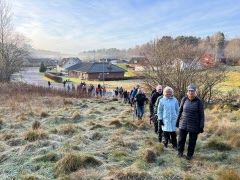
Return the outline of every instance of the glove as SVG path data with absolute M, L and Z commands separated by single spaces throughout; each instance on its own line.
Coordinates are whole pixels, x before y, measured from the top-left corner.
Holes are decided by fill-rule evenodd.
M 159 124 L 162 126 L 164 126 L 163 120 L 159 120 Z
M 203 128 L 200 128 L 199 132 L 202 133 L 204 132 Z

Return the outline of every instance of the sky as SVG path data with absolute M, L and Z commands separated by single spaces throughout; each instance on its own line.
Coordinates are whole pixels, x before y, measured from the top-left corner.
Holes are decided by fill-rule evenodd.
M 9 0 L 13 17 L 13 23 L 17 31 L 27 37 L 30 41 L 30 43 L 33 48 L 65 53 L 77 54 L 83 51 L 106 48 L 128 49 L 148 42 L 156 38 L 160 38 L 163 36 L 170 36 L 174 37 L 182 35 L 187 36 L 195 36 L 203 38 L 213 35 L 219 31 L 223 32 L 228 39 L 240 37 L 240 0 Z

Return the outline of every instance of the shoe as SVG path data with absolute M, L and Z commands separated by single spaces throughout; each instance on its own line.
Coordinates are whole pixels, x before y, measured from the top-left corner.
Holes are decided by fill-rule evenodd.
M 162 142 L 162 138 L 160 138 L 157 140 L 161 143 Z
M 183 157 L 183 153 L 182 152 L 178 152 L 177 156 L 178 158 L 182 158 Z
M 186 156 L 186 160 L 190 160 L 188 161 L 192 160 L 192 156 L 188 155 Z
M 168 148 L 168 145 L 165 143 L 163 143 L 165 148 Z

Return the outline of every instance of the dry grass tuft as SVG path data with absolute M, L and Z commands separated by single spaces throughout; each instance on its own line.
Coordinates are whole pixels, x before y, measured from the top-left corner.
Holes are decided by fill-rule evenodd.
M 102 128 L 106 127 L 99 124 L 97 124 L 95 125 L 89 129 L 92 130 L 100 128 Z
M 236 134 L 236 135 L 230 138 L 229 143 L 232 145 L 236 147 L 240 147 L 240 134 Z
M 74 104 L 72 100 L 64 98 L 63 101 L 64 105 L 73 105 Z
M 112 121 L 108 124 L 111 126 L 116 126 L 114 127 L 118 128 L 122 127 L 122 125 L 119 120 L 116 120 Z
M 34 141 L 42 139 L 47 139 L 49 136 L 47 132 L 43 129 L 36 129 L 38 130 L 29 129 L 28 131 L 24 133 L 24 139 L 30 141 Z
M 57 153 L 53 152 L 50 152 L 36 159 L 38 161 L 49 162 L 47 161 L 54 162 L 55 162 L 59 160 L 59 155 Z
M 93 126 L 97 124 L 91 121 L 88 121 L 87 124 L 89 126 Z
M 163 152 L 164 148 L 164 145 L 160 143 L 155 143 L 155 144 L 152 148 L 153 152 L 157 155 L 158 155 L 162 154 L 160 153 Z
M 49 114 L 48 113 L 43 111 L 42 113 L 41 111 L 40 117 L 44 118 L 49 116 Z
M 100 114 L 101 112 L 93 108 L 94 109 L 90 109 L 86 111 L 86 114 L 90 115 L 91 114 Z
M 205 147 L 209 148 L 210 149 L 223 151 L 230 150 L 233 148 L 231 146 L 225 143 L 218 139 L 211 139 L 206 143 Z
M 103 110 L 107 111 L 116 110 L 116 107 L 112 106 L 108 107 L 107 107 Z
M 40 128 L 41 124 L 39 121 L 35 120 L 32 125 L 32 129 L 34 129 L 35 130 Z
M 138 169 L 134 170 L 135 169 L 123 169 L 123 170 L 115 172 L 114 174 L 115 174 L 113 178 L 111 179 L 127 180 L 139 180 L 152 179 L 151 175 L 144 171 L 142 171 Z
M 73 180 L 98 180 L 103 178 L 103 176 L 98 172 L 94 169 L 81 169 L 76 172 L 70 174 L 70 179 Z
M 72 115 L 72 119 L 75 120 L 79 120 L 81 116 L 79 111 L 75 111 Z
M 156 155 L 151 149 L 147 149 L 144 154 L 144 160 L 147 162 L 152 163 L 156 161 Z
M 6 141 L 8 140 L 16 137 L 16 134 L 11 132 L 6 132 L 8 133 L 4 133 L 2 136 L 2 138 L 5 142 Z
M 70 124 L 66 124 L 64 125 L 63 125 L 58 128 L 57 129 L 58 134 L 62 135 L 66 135 L 75 133 L 77 128 L 75 125 Z
M 31 175 L 20 175 L 19 179 L 22 180 L 39 180 L 39 178 L 35 177 L 37 176 Z
M 68 173 L 74 172 L 81 168 L 94 167 L 99 166 L 103 163 L 102 162 L 98 160 L 91 156 L 78 153 L 68 153 L 70 154 L 66 154 L 62 159 L 57 162 L 54 169 L 55 173 L 57 176 L 63 173 L 66 174 L 70 174 Z
M 3 120 L 1 118 L 0 120 L 0 130 L 2 128 L 3 124 Z
M 218 173 L 218 180 L 238 180 L 240 179 L 240 175 L 238 171 L 234 169 L 225 169 L 219 172 Z
M 133 131 L 135 131 L 137 128 L 138 127 L 134 124 L 128 121 L 129 122 L 126 122 L 123 126 L 127 129 Z

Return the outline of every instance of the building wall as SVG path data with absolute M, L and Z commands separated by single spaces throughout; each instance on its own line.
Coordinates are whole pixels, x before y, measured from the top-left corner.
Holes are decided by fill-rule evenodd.
M 92 80 L 101 78 L 102 80 L 102 73 L 92 73 L 90 74 L 84 73 L 73 71 L 69 71 L 68 74 L 68 76 L 77 78 L 82 79 L 88 80 Z M 104 78 L 120 77 L 124 77 L 124 72 L 119 72 L 115 73 L 104 73 Z

